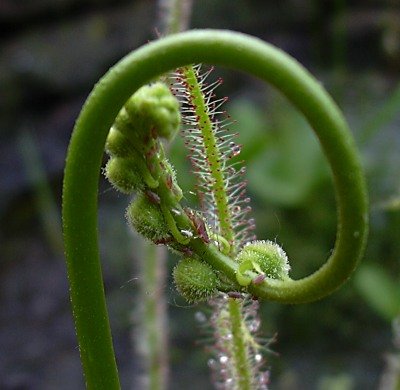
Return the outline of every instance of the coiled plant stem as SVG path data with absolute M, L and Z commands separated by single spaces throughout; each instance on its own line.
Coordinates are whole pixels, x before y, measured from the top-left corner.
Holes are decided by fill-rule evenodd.
M 267 280 L 258 285 L 251 285 L 248 290 L 256 296 L 286 303 L 300 303 L 318 299 L 330 293 L 348 279 L 361 257 L 366 242 L 368 214 L 366 188 L 359 158 L 346 123 L 335 104 L 319 84 L 295 61 L 279 50 L 259 40 L 242 34 L 225 31 L 205 30 L 177 34 L 149 44 L 131 53 L 110 70 L 96 86 L 86 102 L 76 124 L 68 151 L 63 188 L 63 226 L 71 299 L 82 360 L 88 388 L 103 389 L 119 389 L 119 384 L 106 308 L 99 256 L 97 231 L 98 183 L 104 147 L 108 131 L 123 104 L 139 87 L 168 71 L 193 63 L 209 63 L 226 66 L 249 73 L 275 86 L 303 113 L 316 133 L 332 170 L 338 207 L 338 230 L 335 246 L 331 256 L 321 268 L 308 277 L 298 280 L 273 281 Z M 234 281 L 237 266 L 233 260 L 197 239 L 189 244 L 201 257 Z

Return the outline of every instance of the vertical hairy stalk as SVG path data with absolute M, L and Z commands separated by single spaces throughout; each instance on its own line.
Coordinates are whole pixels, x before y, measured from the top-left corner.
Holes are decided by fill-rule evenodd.
M 161 29 L 163 33 L 167 35 L 175 33 L 186 30 L 188 29 L 190 19 L 193 0 L 158 0 L 161 25 Z
M 230 160 L 240 154 L 241 147 L 233 141 L 236 134 L 229 132 L 228 126 L 232 123 L 222 108 L 227 99 L 223 98 L 217 99 L 214 90 L 222 83 L 221 78 L 209 84 L 206 80 L 212 69 L 201 75 L 200 66 L 189 66 L 178 69 L 176 94 L 182 101 L 182 120 L 186 126 L 183 132 L 186 145 L 190 152 L 190 160 L 197 179 L 197 190 L 203 211 L 213 232 L 221 252 L 233 257 L 237 254 L 241 247 L 253 237 L 254 220 L 246 218 L 250 212 L 249 199 L 245 197 L 246 182 L 241 179 L 245 172 L 244 168 L 237 170 Z M 256 379 L 259 366 L 254 359 L 255 354 L 260 360 L 261 356 L 251 351 L 259 348 L 245 319 L 249 307 L 241 297 L 229 297 L 225 294 L 220 294 L 212 303 L 214 314 L 211 322 L 214 328 L 215 344 L 214 352 L 219 364 L 212 364 L 215 385 L 225 389 L 247 389 L 260 388 Z
M 166 257 L 166 248 L 162 246 L 157 246 L 143 239 L 142 242 L 142 253 L 140 257 L 140 269 L 141 281 L 140 285 L 141 307 L 141 322 L 140 326 L 141 332 L 140 336 L 137 341 L 140 350 L 143 356 L 145 372 L 144 379 L 144 387 L 151 390 L 164 389 L 167 387 L 168 370 L 168 360 L 167 337 L 166 327 L 167 327 L 166 303 L 163 285 L 164 286 L 166 282 L 166 269 L 165 265 Z
M 228 307 L 231 323 L 231 331 L 233 344 L 232 357 L 234 360 L 234 366 L 237 370 L 236 374 L 237 380 L 237 388 L 245 390 L 252 388 L 251 383 L 252 382 L 251 375 L 251 368 L 248 360 L 246 344 L 246 340 L 243 334 L 243 330 L 245 333 L 247 329 L 243 329 L 243 323 L 241 309 L 241 305 L 237 302 L 235 298 L 228 298 Z
M 222 83 L 221 78 L 210 84 L 205 82 L 212 69 L 200 76 L 200 66 L 181 68 L 177 77 L 178 85 L 176 94 L 183 100 L 182 118 L 186 127 L 183 133 L 190 152 L 190 160 L 198 180 L 198 194 L 209 223 L 215 229 L 217 234 L 225 239 L 230 245 L 229 255 L 234 256 L 239 248 L 253 238 L 254 220 L 246 218 L 251 209 L 248 205 L 250 199 L 245 197 L 246 189 L 246 182 L 241 179 L 245 172 L 245 167 L 236 170 L 234 164 L 229 163 L 230 159 L 239 155 L 241 147 L 233 142 L 235 134 L 229 132 L 228 127 L 231 123 L 221 107 L 228 98 L 215 99 L 214 89 Z
M 142 239 L 143 253 L 139 260 L 143 278 L 141 285 L 142 318 L 140 328 L 143 333 L 140 350 L 144 359 L 145 375 L 145 387 L 150 390 L 159 390 L 166 389 L 168 384 L 168 326 L 166 296 L 164 292 L 160 287 L 166 285 L 167 281 L 166 263 L 167 251 L 166 246 L 157 246 L 153 243 Z M 179 32 L 186 29 L 189 23 L 192 0 L 159 0 L 159 19 L 161 32 L 166 35 Z

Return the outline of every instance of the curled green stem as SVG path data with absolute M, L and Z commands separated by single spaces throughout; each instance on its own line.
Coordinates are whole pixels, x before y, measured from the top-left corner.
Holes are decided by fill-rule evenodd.
M 193 63 L 207 63 L 225 66 L 249 73 L 275 86 L 304 114 L 317 135 L 332 170 L 336 194 L 338 213 L 338 229 L 335 246 L 331 256 L 321 268 L 311 275 L 300 280 L 266 281 L 256 286 L 250 285 L 249 291 L 259 297 L 287 303 L 298 303 L 318 299 L 332 292 L 348 278 L 360 259 L 366 243 L 368 214 L 366 188 L 359 158 L 347 125 L 337 107 L 318 82 L 294 60 L 279 50 L 260 40 L 242 34 L 225 31 L 206 30 L 181 33 L 151 43 L 131 53 L 112 68 L 96 86 L 87 101 L 78 119 L 70 143 L 65 171 L 63 197 L 63 224 L 68 273 L 71 289 L 71 298 L 82 359 L 89 388 L 106 389 L 119 388 L 105 302 L 99 257 L 97 229 L 97 207 L 98 183 L 104 147 L 108 131 L 123 104 L 139 87 L 168 71 Z M 199 240 L 192 240 L 191 245 L 200 256 L 234 281 L 237 265 L 233 260 Z

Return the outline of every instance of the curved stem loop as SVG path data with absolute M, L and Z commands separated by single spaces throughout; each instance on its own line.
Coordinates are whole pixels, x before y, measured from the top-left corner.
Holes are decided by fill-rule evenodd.
M 119 110 L 126 101 L 139 87 L 166 72 L 191 63 L 206 63 L 225 66 L 249 73 L 273 85 L 285 95 L 306 117 L 319 139 L 333 173 L 338 209 L 338 229 L 335 246 L 331 256 L 321 268 L 311 275 L 300 280 L 266 281 L 258 285 L 249 285 L 249 291 L 259 297 L 287 303 L 296 303 L 314 300 L 329 294 L 348 278 L 362 255 L 366 240 L 368 213 L 366 189 L 360 162 L 348 127 L 336 105 L 320 85 L 301 65 L 278 49 L 260 40 L 242 34 L 225 31 L 203 30 L 176 34 L 146 45 L 130 54 L 113 67 L 98 83 L 89 97 L 77 121 L 69 147 L 64 181 L 63 204 L 64 235 L 72 302 L 83 362 L 89 386 L 90 370 L 95 372 L 105 382 L 96 389 L 105 388 L 111 389 L 117 386 L 117 379 L 104 378 L 104 371 L 115 369 L 105 304 L 98 250 L 97 223 L 97 200 L 99 173 L 107 134 Z M 235 281 L 237 264 L 219 252 L 197 240 L 192 246 L 202 257 Z M 111 353 L 99 363 L 99 355 L 106 356 L 106 350 Z

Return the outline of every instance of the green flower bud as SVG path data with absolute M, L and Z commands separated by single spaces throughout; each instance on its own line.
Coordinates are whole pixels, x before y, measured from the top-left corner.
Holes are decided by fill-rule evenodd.
M 142 175 L 138 167 L 137 162 L 133 159 L 114 157 L 116 158 L 110 158 L 106 166 L 104 171 L 107 178 L 115 188 L 121 192 L 126 194 L 130 194 L 136 191 L 143 190 L 144 186 Z
M 107 138 L 106 145 L 106 151 L 109 155 L 117 157 L 132 157 L 132 154 L 137 154 L 137 151 L 128 138 L 122 133 L 114 126 L 110 130 Z
M 264 274 L 268 278 L 283 280 L 287 278 L 290 267 L 286 253 L 283 250 L 279 245 L 271 241 L 253 241 L 246 245 L 237 256 L 236 261 L 240 264 L 239 267 L 237 276 L 238 282 L 242 285 L 246 285 L 250 284 L 251 280 L 245 273 L 245 271 L 254 270 L 255 272 Z
M 186 257 L 179 261 L 179 262 L 175 267 L 173 272 L 174 282 L 179 293 L 190 303 L 195 303 L 208 300 L 215 295 L 218 291 L 219 280 L 216 274 L 213 270 L 210 265 L 194 257 Z
M 126 111 L 130 119 L 131 127 L 138 130 L 141 134 L 147 134 L 151 131 L 155 131 L 158 136 L 170 140 L 175 136 L 178 131 L 180 123 L 180 116 L 179 103 L 164 83 L 157 82 L 151 85 L 142 87 L 129 99 L 125 105 Z
M 115 119 L 114 123 L 112 128 L 119 131 L 124 137 L 130 141 L 131 145 L 141 153 L 143 153 L 147 148 L 148 144 L 150 140 L 150 127 L 143 122 L 143 118 L 140 118 L 139 113 L 138 113 L 136 118 L 132 118 L 128 113 L 125 105 L 120 111 Z M 126 104 L 128 104 L 134 95 L 130 99 Z
M 162 213 L 159 204 L 151 202 L 144 193 L 139 193 L 132 203 L 128 206 L 126 214 L 128 222 L 136 231 L 150 241 L 157 243 L 170 241 L 172 237 L 169 232 L 167 224 Z

